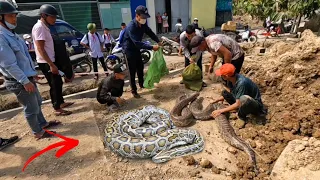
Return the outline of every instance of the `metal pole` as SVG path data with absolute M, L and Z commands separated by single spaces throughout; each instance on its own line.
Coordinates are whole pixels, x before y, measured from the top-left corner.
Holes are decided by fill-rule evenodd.
M 61 14 L 63 20 L 65 20 L 64 14 L 62 8 L 61 4 L 59 2 L 59 5 L 58 3 L 59 7 Z

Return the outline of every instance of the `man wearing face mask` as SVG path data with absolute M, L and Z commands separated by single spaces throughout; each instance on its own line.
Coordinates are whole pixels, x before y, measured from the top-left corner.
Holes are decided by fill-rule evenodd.
M 35 50 L 37 58 L 37 62 L 41 70 L 48 82 L 50 87 L 50 94 L 53 107 L 55 111 L 55 115 L 60 116 L 64 116 L 69 115 L 73 112 L 62 109 L 74 104 L 72 103 L 65 103 L 63 97 L 62 92 L 62 88 L 63 82 L 61 76 L 59 75 L 59 71 L 55 63 L 55 55 L 54 44 L 53 39 L 50 32 L 49 26 L 55 24 L 58 14 L 57 10 L 53 6 L 48 4 L 45 4 L 40 7 L 40 12 L 41 18 L 34 26 L 32 30 L 32 35 L 35 45 Z
M 140 54 L 140 49 L 145 49 L 157 51 L 159 48 L 158 44 L 152 46 L 145 43 L 141 42 L 144 34 L 147 34 L 151 39 L 155 41 L 160 45 L 161 45 L 159 40 L 155 33 L 150 29 L 146 23 L 147 20 L 150 16 L 146 7 L 142 6 L 138 6 L 135 11 L 136 15 L 135 19 L 130 22 L 126 28 L 124 33 L 123 38 L 120 38 L 120 42 L 126 55 L 130 74 L 130 81 L 132 90 L 131 91 L 135 98 L 140 98 L 140 96 L 137 92 L 137 87 L 135 81 L 135 75 L 137 72 L 139 83 L 140 88 L 143 88 L 143 84 L 144 82 L 143 77 L 143 73 L 144 65 L 142 61 L 141 52 Z
M 7 90 L 15 94 L 18 100 L 23 106 L 25 117 L 36 139 L 51 137 L 52 135 L 43 130 L 43 128 L 48 128 L 59 124 L 62 122 L 56 121 L 47 122 L 41 111 L 41 107 L 42 99 L 36 85 L 34 78 L 37 74 L 25 43 L 14 31 L 17 25 L 17 15 L 19 12 L 9 3 L 4 1 L 0 1 L 0 71 L 3 75 L 5 79 L 5 85 Z M 9 144 L 15 142 L 17 138 L 6 140 L 0 138 L 0 148 L 2 148 Z

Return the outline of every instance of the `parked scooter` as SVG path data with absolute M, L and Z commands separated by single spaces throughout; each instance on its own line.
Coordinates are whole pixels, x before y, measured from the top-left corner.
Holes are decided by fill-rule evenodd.
M 161 37 L 162 41 L 163 49 L 163 53 L 166 55 L 170 55 L 174 52 L 177 53 L 179 52 L 180 44 L 178 43 L 179 41 L 179 39 L 176 39 L 176 41 L 173 40 L 163 36 Z
M 111 54 L 109 55 L 105 58 L 105 62 L 106 64 L 113 61 L 116 61 L 117 64 L 126 62 L 125 61 L 125 56 L 121 46 L 118 45 L 120 44 L 118 40 L 116 40 L 116 44 L 114 48 L 112 50 Z M 141 54 L 143 63 L 145 64 L 150 61 L 151 55 L 150 50 L 142 49 L 140 50 Z M 151 42 L 147 41 L 144 43 L 151 45 Z
M 239 42 L 245 42 L 256 43 L 258 39 L 256 34 L 251 31 L 247 25 L 243 27 L 245 28 L 245 30 L 241 32 L 237 32 L 236 41 Z

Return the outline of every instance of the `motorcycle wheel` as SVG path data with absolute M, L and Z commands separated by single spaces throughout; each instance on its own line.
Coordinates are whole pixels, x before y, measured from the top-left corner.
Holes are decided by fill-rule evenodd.
M 141 52 L 141 56 L 143 54 L 147 56 L 145 57 L 149 57 L 147 58 L 151 59 L 151 55 L 150 51 L 146 50 L 142 50 Z
M 172 53 L 172 46 L 167 44 L 164 44 L 163 47 L 163 51 L 162 49 L 163 53 L 163 54 L 167 55 L 171 55 Z
M 148 55 L 144 53 L 145 54 L 141 54 L 142 60 L 144 65 L 145 64 L 148 62 L 149 62 L 150 58 L 150 56 L 148 56 Z
M 75 73 L 90 73 L 92 71 L 92 67 L 91 64 L 85 61 L 81 62 L 80 64 L 76 65 L 75 65 L 73 69 Z M 81 75 L 84 76 L 86 75 Z
M 258 39 L 256 35 L 251 35 L 248 40 L 250 43 L 256 43 Z
M 116 61 L 115 59 L 116 63 L 117 64 L 123 63 L 122 62 L 122 60 L 118 57 L 116 55 Z M 106 59 L 105 57 L 105 64 L 108 64 L 106 63 L 113 61 L 107 57 Z

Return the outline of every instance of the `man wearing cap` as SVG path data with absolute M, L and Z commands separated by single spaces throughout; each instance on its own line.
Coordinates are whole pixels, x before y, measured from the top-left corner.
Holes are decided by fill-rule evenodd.
M 65 103 L 63 98 L 62 91 L 63 82 L 61 76 L 59 75 L 59 71 L 55 63 L 55 55 L 54 44 L 53 39 L 50 32 L 49 26 L 55 24 L 58 14 L 57 10 L 53 6 L 48 4 L 45 4 L 40 7 L 40 13 L 41 19 L 36 23 L 32 29 L 32 35 L 35 45 L 35 50 L 37 58 L 37 62 L 41 70 L 48 82 L 50 87 L 50 95 L 52 104 L 55 111 L 55 115 L 59 116 L 63 116 L 72 114 L 72 112 L 62 109 L 72 105 L 74 103 Z
M 120 38 L 120 42 L 126 55 L 127 61 L 129 68 L 131 88 L 132 88 L 131 92 L 135 98 L 140 98 L 140 96 L 137 92 L 137 87 L 135 81 L 135 75 L 137 72 L 138 80 L 140 88 L 143 88 L 144 79 L 143 78 L 144 74 L 143 73 L 144 65 L 142 61 L 141 52 L 140 54 L 140 49 L 145 49 L 157 51 L 159 48 L 158 44 L 152 46 L 145 43 L 141 42 L 144 34 L 147 34 L 151 39 L 155 41 L 160 45 L 161 44 L 158 38 L 152 30 L 148 26 L 146 23 L 147 20 L 150 16 L 146 7 L 140 5 L 135 9 L 136 15 L 135 19 L 130 22 L 126 28 L 124 33 L 123 38 Z
M 233 64 L 234 65 L 236 69 L 236 73 L 240 73 L 241 68 L 243 64 L 244 58 L 244 52 L 238 43 L 230 37 L 223 34 L 214 34 L 204 38 L 201 36 L 197 36 L 192 39 L 190 45 L 193 49 L 194 50 L 203 51 L 207 50 L 212 54 L 211 58 L 211 62 L 209 70 L 211 74 L 213 72 L 213 68 L 217 58 L 217 56 L 222 56 L 223 60 L 222 64 L 229 63 Z
M 184 49 L 185 61 L 185 67 L 189 66 L 191 62 L 192 63 L 197 63 L 197 64 L 202 72 L 202 51 L 197 51 L 197 48 L 192 48 L 190 45 L 190 43 L 193 37 L 198 36 L 202 37 L 203 36 L 201 32 L 197 29 L 194 28 L 193 25 L 188 25 L 186 28 L 186 30 L 180 34 L 180 46 Z M 207 87 L 207 85 L 204 81 L 202 84 L 203 87 Z M 183 80 L 182 81 L 181 79 L 180 84 L 183 84 Z
M 97 101 L 101 104 L 106 104 L 110 107 L 109 108 L 110 111 L 114 111 L 118 109 L 124 102 L 124 101 L 121 97 L 123 93 L 124 81 L 125 78 L 127 73 L 126 65 L 122 64 L 118 64 L 114 66 L 114 73 L 113 73 L 102 81 L 98 88 L 97 95 Z
M 196 29 L 200 30 L 198 23 L 198 18 L 194 18 L 193 25 L 194 29 Z
M 217 76 L 221 76 L 225 80 L 231 82 L 233 86 L 232 87 L 229 92 L 225 90 L 222 93 L 222 97 L 221 97 L 211 103 L 215 103 L 225 100 L 231 105 L 223 109 L 219 109 L 212 112 L 212 116 L 215 118 L 221 114 L 235 110 L 238 110 L 238 117 L 241 125 L 239 126 L 244 126 L 247 120 L 247 115 L 252 114 L 256 116 L 265 116 L 266 114 L 261 98 L 260 92 L 258 86 L 248 78 L 240 74 L 236 73 L 236 69 L 235 66 L 229 63 L 223 65 L 215 72 Z
M 28 52 L 27 46 L 24 42 L 14 31 L 17 25 L 17 14 L 19 13 L 14 6 L 5 1 L 0 1 L 0 71 L 3 75 L 5 79 L 5 85 L 7 90 L 15 94 L 19 102 L 22 104 L 26 120 L 34 135 L 38 139 L 50 137 L 53 136 L 42 129 L 47 128 L 60 124 L 62 122 L 56 121 L 47 122 L 41 111 L 42 99 L 38 90 L 34 79 L 37 74 L 31 58 Z M 14 143 L 19 138 L 15 137 L 8 139 L 0 139 L 0 150 L 10 144 Z

